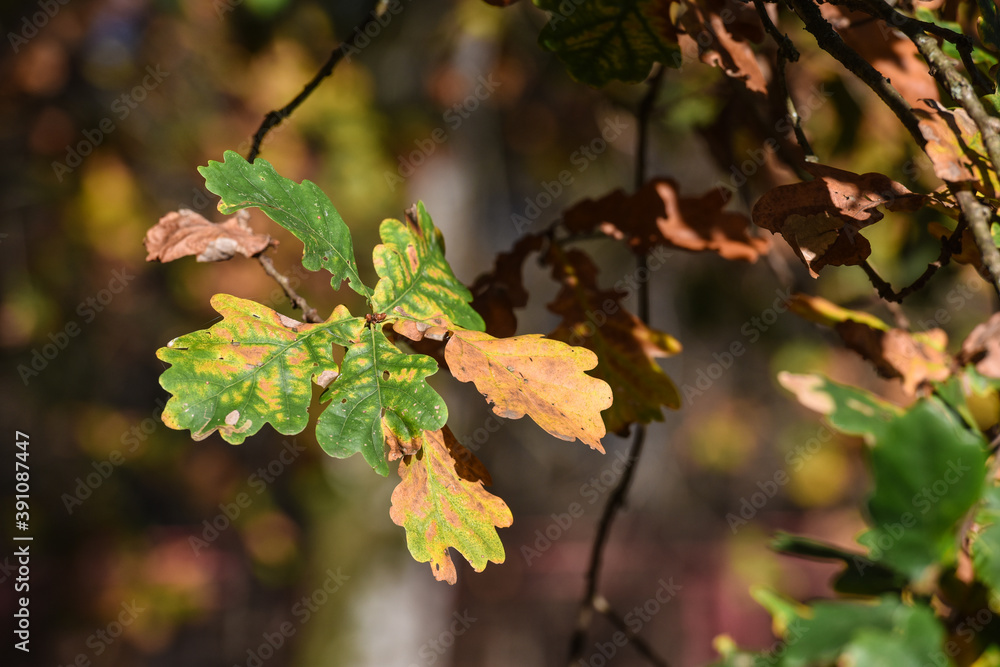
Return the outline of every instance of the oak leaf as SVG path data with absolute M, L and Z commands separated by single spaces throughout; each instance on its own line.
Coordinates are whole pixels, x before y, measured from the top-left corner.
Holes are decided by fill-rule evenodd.
M 881 174 L 875 173 L 858 174 L 815 163 L 806 163 L 803 167 L 816 178 L 811 181 L 776 187 L 764 194 L 753 207 L 752 216 L 756 224 L 775 233 L 780 233 L 814 276 L 825 266 L 859 265 L 871 254 L 871 245 L 860 233 L 860 229 L 880 221 L 885 216 L 877 207 L 882 206 L 893 211 L 912 211 L 923 205 L 926 200 L 924 195 L 913 193 L 900 184 Z
M 238 215 L 220 223 L 213 223 L 197 213 L 187 209 L 181 209 L 161 217 L 157 224 L 147 230 L 143 241 L 148 253 L 145 261 L 170 262 L 185 256 L 195 255 L 198 262 L 211 262 L 228 260 L 238 253 L 250 258 L 279 243 L 266 234 L 256 234 L 250 227 L 246 215 Z
M 597 268 L 583 252 L 574 249 L 564 252 L 554 245 L 548 259 L 553 263 L 553 277 L 563 285 L 548 309 L 564 318 L 548 337 L 592 350 L 599 360 L 592 374 L 608 383 L 614 395 L 614 404 L 602 413 L 606 431 L 625 435 L 633 423 L 645 424 L 654 420 L 662 421 L 662 407 L 680 408 L 681 400 L 677 388 L 654 360 L 674 355 L 682 349 L 680 343 L 668 334 L 650 328 L 634 315 L 626 310 L 621 302 L 625 295 L 611 290 L 600 290 L 597 281 Z
M 399 466 L 400 483 L 392 493 L 390 515 L 393 522 L 405 528 L 408 549 L 418 562 L 429 562 L 436 579 L 454 584 L 457 579 L 457 572 L 448 550 L 453 548 L 463 555 L 477 572 L 482 571 L 488 562 L 502 563 L 506 556 L 495 528 L 511 526 L 512 514 L 503 500 L 487 492 L 483 487 L 489 484 L 489 478 L 479 460 L 458 442 L 448 428 L 422 432 L 415 437 L 419 441 L 410 446 L 419 453 L 404 457 Z
M 316 429 L 317 441 L 330 456 L 342 458 L 361 452 L 367 462 L 382 475 L 388 475 L 385 447 L 386 430 L 396 439 L 409 439 L 421 431 L 441 428 L 447 420 L 447 406 L 439 394 L 426 383 L 426 378 L 437 371 L 437 363 L 428 356 L 405 354 L 390 343 L 379 326 L 366 326 L 349 346 L 342 363 L 339 376 L 327 388 L 321 397 L 321 402 L 331 401 L 319 418 Z
M 172 365 L 161 374 L 160 383 L 172 395 L 165 407 L 162 418 L 167 427 L 191 430 L 193 440 L 202 440 L 217 430 L 227 442 L 237 444 L 259 431 L 265 423 L 271 423 L 278 432 L 288 435 L 300 432 L 308 422 L 308 408 L 312 395 L 312 380 L 319 384 L 337 373 L 337 365 L 332 355 L 332 344 L 348 345 L 361 329 L 364 320 L 352 317 L 345 307 L 339 306 L 325 323 L 305 324 L 289 318 L 255 302 L 223 294 L 213 296 L 211 304 L 224 318 L 209 329 L 183 335 L 157 351 L 157 358 Z
M 445 257 L 442 235 L 434 225 L 422 201 L 408 214 L 406 222 L 392 219 L 385 220 L 379 228 L 383 243 L 375 247 L 373 254 L 375 269 L 380 278 L 372 297 L 373 306 L 377 311 L 392 314 L 402 310 L 415 320 L 432 317 L 444 317 L 450 324 L 467 329 L 482 330 L 484 326 L 483 320 L 469 304 L 472 294 L 454 275 Z
M 1000 378 L 1000 313 L 995 313 L 985 322 L 978 325 L 972 330 L 963 343 L 959 357 L 961 364 L 973 363 L 980 374 L 987 377 Z
M 947 183 L 970 183 L 983 194 L 995 197 L 1000 191 L 1000 179 L 987 157 L 982 135 L 975 123 L 961 107 L 950 111 L 934 100 L 923 100 L 930 110 L 914 109 L 921 133 L 927 142 L 925 150 L 932 163 L 935 174 Z M 992 119 L 994 132 L 1000 130 L 1000 120 Z
M 762 41 L 763 29 L 755 12 L 747 6 L 730 0 L 708 0 L 700 2 L 683 2 L 677 22 L 682 32 L 679 41 L 682 49 L 697 48 L 702 63 L 721 68 L 729 77 L 743 81 L 749 91 L 767 94 L 767 83 L 754 51 L 744 35 L 753 34 L 754 41 Z M 743 25 L 737 20 L 738 16 Z
M 199 172 L 205 177 L 207 189 L 220 197 L 219 210 L 223 213 L 230 213 L 249 207 L 258 207 L 277 223 L 295 235 L 304 245 L 303 266 L 312 272 L 323 268 L 332 274 L 331 285 L 338 290 L 344 280 L 349 280 L 349 287 L 362 296 L 370 296 L 370 290 L 364 285 L 359 276 L 349 229 L 332 203 L 319 187 L 307 180 L 297 183 L 278 174 L 266 160 L 259 158 L 250 164 L 235 151 L 225 151 L 223 162 L 212 161 L 206 166 L 199 167 Z
M 517 320 L 513 309 L 524 307 L 528 301 L 528 293 L 524 287 L 522 271 L 524 263 L 530 253 L 540 249 L 544 241 L 544 236 L 540 235 L 527 235 L 517 241 L 512 249 L 497 256 L 493 271 L 479 276 L 470 288 L 473 295 L 472 306 L 482 317 L 485 323 L 485 331 L 496 337 L 504 337 L 513 336 L 517 329 Z
M 891 327 L 877 318 L 867 313 L 845 309 L 819 297 L 796 294 L 789 299 L 790 309 L 806 318 L 832 327 L 848 347 L 872 363 L 880 375 L 887 378 L 901 378 L 905 392 L 913 396 L 921 384 L 931 381 L 940 382 L 951 376 L 951 360 L 946 351 L 947 335 L 942 329 L 935 329 L 914 333 Z
M 460 381 L 473 383 L 492 405 L 494 413 L 503 418 L 517 419 L 527 414 L 541 427 L 552 435 L 564 440 L 578 439 L 603 453 L 603 448 L 600 441 L 606 432 L 600 413 L 612 405 L 612 392 L 607 383 L 584 373 L 597 365 L 597 357 L 593 352 L 534 334 L 498 339 L 482 332 L 455 330 L 445 347 L 445 357 L 451 373 Z
M 750 222 L 743 214 L 722 211 L 729 198 L 728 192 L 722 189 L 712 190 L 699 197 L 681 198 L 675 180 L 664 178 L 649 180 L 634 195 L 626 195 L 620 188 L 597 200 L 584 200 L 564 212 L 563 223 L 572 232 L 598 231 L 613 238 L 626 241 L 634 251 L 644 254 L 657 245 L 665 245 L 693 251 L 712 251 L 727 259 L 754 262 L 769 246 L 768 241 L 748 235 Z

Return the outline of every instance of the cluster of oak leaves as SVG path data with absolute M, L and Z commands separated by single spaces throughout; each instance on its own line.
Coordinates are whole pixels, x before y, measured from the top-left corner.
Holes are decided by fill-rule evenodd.
M 679 392 L 655 360 L 680 352 L 681 344 L 668 334 L 652 329 L 622 306 L 623 293 L 600 288 L 595 264 L 583 251 L 568 247 L 575 236 L 599 234 L 624 243 L 640 258 L 660 247 L 711 252 L 729 260 L 754 261 L 769 249 L 769 241 L 753 235 L 748 217 L 725 210 L 730 192 L 719 187 L 699 197 L 682 197 L 672 179 L 654 178 L 630 195 L 620 190 L 570 207 L 546 232 L 525 235 L 468 289 L 455 278 L 444 256 L 443 240 L 422 203 L 409 210 L 404 220 L 384 220 L 372 258 L 379 279 L 373 290 L 360 280 L 349 230 L 328 198 L 313 183 L 285 180 L 264 159 L 251 163 L 228 151 L 223 161 L 200 168 L 223 213 L 242 213 L 220 224 L 185 209 L 165 216 L 146 234 L 147 260 L 171 261 L 194 254 L 200 262 L 259 256 L 275 244 L 269 236 L 253 233 L 242 210 L 256 206 L 304 243 L 303 267 L 328 271 L 335 290 L 344 284 L 365 298 L 371 312 L 359 317 L 338 305 L 324 322 L 299 322 L 252 301 L 220 294 L 211 303 L 224 318 L 209 329 L 178 337 L 157 354 L 170 365 L 160 382 L 172 395 L 163 414 L 164 423 L 202 440 L 217 430 L 226 441 L 238 444 L 268 423 L 281 434 L 297 434 L 307 426 L 314 383 L 324 389 L 315 437 L 326 452 L 340 458 L 360 453 L 379 474 L 388 475 L 388 462 L 398 460 L 401 482 L 392 495 L 391 519 L 406 530 L 409 550 L 419 562 L 430 562 L 436 578 L 455 583 L 456 571 L 447 549 L 457 549 L 477 571 L 505 557 L 496 529 L 512 523 L 506 503 L 484 489 L 491 481 L 482 464 L 449 432 L 447 405 L 425 379 L 444 365 L 459 381 L 472 382 L 501 418 L 529 416 L 554 437 L 581 441 L 600 451 L 605 432 L 627 433 L 631 425 L 662 419 L 662 407 L 679 408 Z M 751 42 L 763 41 L 761 23 L 749 5 L 728 1 L 692 3 L 649 44 L 645 31 L 628 29 L 651 2 L 641 0 L 607 10 L 623 14 L 608 19 L 630 48 L 611 42 L 597 55 L 574 50 L 569 33 L 591 23 L 583 11 L 543 29 L 541 43 L 558 54 L 575 78 L 598 86 L 612 79 L 642 81 L 654 61 L 679 67 L 692 48 L 700 61 L 719 67 L 753 93 L 766 93 L 769 86 Z M 813 180 L 773 188 L 753 206 L 753 223 L 781 235 L 814 276 L 825 266 L 862 265 L 872 249 L 859 230 L 884 218 L 881 210 L 910 211 L 929 206 L 958 221 L 956 204 L 946 193 L 917 194 L 879 173 L 858 174 L 815 163 L 801 163 Z M 908 41 L 896 34 L 864 35 L 877 24 L 851 31 L 849 13 L 825 4 L 822 11 L 853 47 L 898 85 L 914 108 L 936 176 L 949 183 L 967 183 L 991 199 L 1000 191 L 1000 179 L 982 158 L 982 136 L 963 110 L 947 110 Z M 983 377 L 1000 378 L 1000 315 L 976 328 L 953 358 L 941 329 L 913 334 L 815 297 L 796 295 L 791 306 L 803 316 L 834 328 L 847 344 L 914 395 L 926 382 L 943 382 L 971 363 Z M 561 289 L 548 307 L 563 319 L 549 335 L 516 335 L 516 310 L 528 303 L 521 267 L 533 252 L 538 254 Z M 961 242 L 951 258 L 983 269 L 971 232 L 938 227 L 937 234 Z M 784 384 L 815 408 L 816 386 L 786 375 Z M 722 111 L 718 126 L 739 127 Z M 714 134 L 733 146 L 732 131 Z M 347 350 L 338 364 L 333 346 Z M 399 350 L 403 339 L 416 353 Z
M 678 390 L 654 360 L 681 351 L 675 338 L 650 328 L 622 306 L 623 293 L 599 287 L 596 266 L 583 251 L 566 247 L 560 235 L 600 233 L 623 242 L 640 255 L 661 246 L 714 253 L 729 259 L 754 261 L 769 243 L 749 235 L 749 219 L 723 210 L 727 197 L 718 189 L 698 198 L 681 198 L 673 181 L 654 178 L 632 196 L 618 190 L 596 201 L 586 200 L 565 211 L 560 225 L 544 233 L 524 236 L 467 290 L 455 277 L 446 262 L 441 237 L 421 203 L 409 210 L 404 221 L 384 220 L 373 256 L 379 280 L 374 291 L 360 282 L 347 226 L 314 183 L 285 180 L 263 159 L 250 164 L 231 151 L 224 160 L 201 168 L 209 189 L 221 197 L 219 208 L 226 213 L 257 206 L 303 241 L 305 268 L 329 270 L 335 288 L 343 283 L 366 297 L 373 312 L 358 318 L 339 305 L 323 323 L 301 323 L 252 301 L 219 294 L 211 302 L 224 319 L 209 329 L 176 338 L 157 355 L 171 365 L 160 382 L 173 395 L 163 414 L 164 423 L 202 439 L 217 430 L 226 441 L 237 444 L 269 422 L 281 434 L 296 434 L 306 427 L 313 383 L 325 388 L 315 436 L 326 452 L 341 458 L 360 452 L 378 473 L 388 474 L 388 461 L 399 460 L 401 482 L 392 495 L 391 519 L 406 529 L 409 550 L 419 562 L 430 561 L 436 577 L 454 583 L 457 574 L 447 548 L 459 550 L 477 571 L 505 556 L 495 528 L 511 525 L 512 515 L 503 501 L 485 490 L 490 476 L 474 455 L 457 442 L 447 426 L 447 405 L 424 380 L 443 364 L 459 381 L 473 382 L 501 418 L 529 416 L 554 437 L 579 440 L 600 451 L 605 431 L 627 433 L 631 424 L 662 419 L 662 407 L 680 407 Z M 856 230 L 881 218 L 876 206 L 912 208 L 926 199 L 877 174 L 859 175 L 813 164 L 814 181 L 775 188 L 753 210 L 757 224 L 781 233 L 810 268 L 860 262 L 871 250 Z M 869 358 L 886 377 L 900 377 L 911 394 L 926 380 L 941 381 L 970 360 L 985 376 L 1000 377 L 1000 316 L 972 331 L 957 360 L 948 356 L 943 330 L 914 334 L 892 328 L 868 314 L 847 311 L 819 298 L 797 295 L 791 305 L 803 316 L 834 327 L 848 345 Z M 167 262 L 190 254 L 205 262 L 259 254 L 275 244 L 269 236 L 252 232 L 244 214 L 216 224 L 184 209 L 166 216 L 146 234 L 147 259 Z M 540 253 L 561 288 L 549 308 L 564 319 L 550 335 L 515 335 L 515 310 L 528 302 L 521 269 L 530 253 Z M 406 354 L 397 347 L 400 337 L 425 354 Z M 807 395 L 811 389 L 788 378 L 789 388 Z M 333 345 L 348 348 L 340 364 L 333 357 Z M 607 315 L 599 327 L 587 317 L 596 311 Z

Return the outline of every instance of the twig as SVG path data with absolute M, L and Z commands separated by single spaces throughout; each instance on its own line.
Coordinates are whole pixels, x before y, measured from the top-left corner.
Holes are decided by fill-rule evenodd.
M 927 266 L 923 273 L 909 285 L 898 291 L 894 291 L 890 284 L 882 279 L 866 259 L 861 265 L 881 298 L 891 303 L 901 303 L 904 298 L 923 288 L 934 274 L 949 263 L 952 256 L 961 250 L 961 238 L 967 226 L 966 217 L 963 215 L 953 233 L 948 237 L 942 240 L 938 258 Z
M 636 424 L 633 439 L 623 472 L 602 513 L 591 550 L 590 561 L 586 576 L 586 589 L 580 604 L 576 627 L 570 639 L 569 654 L 569 664 L 575 664 L 583 654 L 584 642 L 593 617 L 594 610 L 602 607 L 610 609 L 602 597 L 598 595 L 597 588 L 604 552 L 612 525 L 622 507 L 635 472 L 636 464 L 641 455 L 646 435 L 646 427 L 642 424 Z M 649 86 L 637 112 L 639 129 L 636 157 L 636 188 L 641 187 L 646 179 L 646 147 L 648 132 L 648 121 L 652 111 L 664 71 L 661 66 L 650 79 Z M 650 298 L 648 281 L 642 281 L 637 291 L 639 319 L 644 323 L 649 323 Z M 653 652 L 651 648 L 642 643 L 648 651 L 641 651 L 652 662 L 661 667 L 669 667 L 668 663 Z M 647 256 L 643 255 L 638 259 L 639 269 L 647 267 Z
M 270 257 L 260 254 L 256 256 L 259 262 L 267 274 L 271 276 L 281 287 L 292 303 L 294 307 L 300 309 L 306 322 L 315 323 L 321 323 L 324 321 L 317 311 L 308 304 L 305 299 L 298 294 L 291 285 L 289 279 L 277 270 Z
M 898 118 L 921 149 L 927 144 L 920 130 L 917 119 L 909 105 L 901 95 L 882 74 L 856 52 L 848 46 L 821 13 L 814 0 L 789 0 L 790 5 L 803 22 L 807 30 L 815 37 L 820 48 L 831 55 L 872 89 Z
M 787 34 L 781 33 L 770 17 L 763 0 L 753 0 L 757 12 L 767 33 L 772 37 L 778 46 L 777 59 L 777 89 L 774 95 L 783 99 L 785 104 L 788 116 L 791 120 L 795 137 L 804 153 L 807 161 L 815 161 L 815 155 L 802 129 L 802 120 L 789 90 L 785 71 L 787 63 L 798 61 L 800 54 Z M 807 175 L 803 172 L 800 176 Z
M 1000 138 L 996 126 L 996 120 L 989 115 L 969 81 L 958 72 L 952 61 L 943 51 L 935 39 L 926 33 L 928 24 L 900 14 L 880 0 L 870 0 L 866 5 L 871 13 L 898 28 L 911 39 L 930 67 L 930 72 L 944 89 L 964 108 L 979 130 L 994 170 L 1000 170 Z M 991 211 L 979 203 L 974 195 L 966 189 L 959 189 L 948 184 L 959 203 L 972 231 L 986 267 L 991 276 L 994 289 L 1000 294 L 1000 251 L 993 242 L 990 232 Z M 791 0 L 798 5 L 810 0 Z
M 326 62 L 295 98 L 281 109 L 269 111 L 266 115 L 254 136 L 252 145 L 246 161 L 252 163 L 258 155 L 264 138 L 270 130 L 277 126 L 304 102 L 326 77 L 330 76 L 336 66 L 347 54 L 352 47 L 349 36 L 343 40 L 333 51 Z M 370 11 L 366 18 L 349 33 L 350 36 L 364 32 L 369 25 L 375 23 L 384 11 L 387 4 L 386 0 L 377 0 L 375 8 Z
M 632 631 L 621 615 L 611 608 L 607 600 L 602 595 L 597 595 L 594 601 L 594 609 L 604 615 L 614 627 L 623 632 L 638 652 L 644 656 L 650 663 L 659 667 L 669 667 L 667 662 L 661 658 L 643 638 Z

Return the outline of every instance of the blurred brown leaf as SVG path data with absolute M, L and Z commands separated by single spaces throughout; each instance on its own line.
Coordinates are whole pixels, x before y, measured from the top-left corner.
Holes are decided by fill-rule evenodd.
M 942 329 L 933 329 L 923 332 L 911 333 L 888 325 L 869 313 L 845 309 L 823 298 L 796 293 L 789 301 L 790 309 L 808 320 L 832 327 L 848 347 L 872 363 L 881 377 L 902 379 L 904 392 L 913 396 L 918 388 L 925 381 L 942 381 L 951 376 L 951 357 L 946 353 L 947 335 Z
M 621 302 L 625 295 L 615 291 L 598 289 L 597 268 L 586 254 L 578 250 L 563 251 L 554 244 L 548 258 L 553 266 L 553 277 L 563 285 L 548 309 L 564 318 L 549 337 L 592 350 L 597 356 L 598 364 L 591 374 L 609 383 L 615 402 L 601 414 L 607 431 L 625 435 L 632 424 L 663 420 L 662 407 L 680 408 L 681 400 L 678 389 L 654 360 L 680 353 L 681 344 L 670 335 L 650 328 L 623 307 Z
M 994 313 L 987 321 L 976 326 L 963 343 L 959 358 L 961 364 L 974 363 L 977 371 L 982 375 L 995 378 L 1000 378 L 1000 313 Z
M 894 211 L 912 211 L 923 205 L 926 199 L 924 195 L 913 193 L 902 185 L 881 174 L 871 173 L 860 175 L 820 164 L 806 163 L 804 168 L 817 178 L 811 181 L 777 187 L 764 194 L 753 207 L 753 222 L 764 228 L 782 235 L 815 277 L 824 266 L 858 265 L 871 254 L 871 245 L 858 231 L 881 220 L 885 215 L 877 209 L 880 205 Z
M 517 320 L 513 309 L 524 307 L 528 301 L 528 294 L 524 287 L 522 272 L 524 262 L 529 254 L 540 249 L 544 241 L 544 237 L 540 235 L 527 235 L 519 240 L 510 251 L 498 255 L 492 272 L 480 275 L 475 281 L 470 289 L 473 294 L 472 306 L 482 317 L 486 325 L 486 331 L 496 337 L 507 337 L 515 335 L 517 327 Z
M 157 260 L 166 263 L 186 256 L 195 255 L 198 262 L 214 262 L 228 260 L 238 253 L 250 258 L 279 243 L 268 235 L 254 233 L 247 221 L 248 216 L 239 214 L 221 223 L 213 223 L 197 213 L 187 209 L 181 209 L 163 217 L 147 231 L 143 241 L 148 253 L 146 261 Z
M 681 32 L 678 40 L 685 52 L 696 48 L 703 63 L 721 68 L 730 78 L 743 80 L 748 90 L 763 94 L 767 94 L 767 83 L 753 50 L 747 39 L 763 40 L 763 29 L 755 12 L 749 5 L 726 0 L 710 0 L 701 2 L 685 2 L 677 21 Z
M 587 232 L 595 229 L 613 238 L 626 241 L 635 252 L 646 253 L 655 245 L 666 245 L 693 251 L 712 251 L 727 259 L 753 262 L 769 248 L 768 241 L 749 236 L 749 220 L 742 214 L 723 211 L 729 197 L 728 191 L 721 189 L 712 190 L 697 198 L 680 198 L 675 180 L 659 177 L 648 182 L 634 194 L 629 196 L 619 189 L 597 200 L 585 199 L 563 213 L 564 226 L 572 232 Z
M 963 109 L 948 110 L 935 100 L 923 100 L 930 110 L 914 109 L 913 113 L 917 116 L 921 133 L 927 141 L 926 152 L 932 162 L 935 174 L 944 181 L 954 183 L 971 183 L 984 194 L 995 197 L 1000 190 L 1000 179 L 989 163 L 981 134 L 976 125 Z M 1000 120 L 994 119 L 995 129 L 1000 130 Z

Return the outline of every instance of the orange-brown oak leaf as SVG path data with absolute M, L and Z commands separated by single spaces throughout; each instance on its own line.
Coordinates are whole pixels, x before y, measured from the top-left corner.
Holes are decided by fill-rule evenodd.
M 527 414 L 541 427 L 553 436 L 566 440 L 578 439 L 603 453 L 600 440 L 607 433 L 600 413 L 612 405 L 613 397 L 608 383 L 584 373 L 598 365 L 594 352 L 535 334 L 499 339 L 482 332 L 455 330 L 445 347 L 445 357 L 451 373 L 462 382 L 472 382 L 492 405 L 494 413 L 503 418 L 517 419 Z
M 874 316 L 867 313 L 845 309 L 820 297 L 796 294 L 789 301 L 790 308 L 806 319 L 832 327 L 848 347 L 872 363 L 880 375 L 887 378 L 898 378 L 902 380 L 904 392 L 912 396 L 925 381 L 945 381 L 951 374 L 951 360 L 946 351 L 947 335 L 942 329 L 935 329 L 914 333 L 891 327 Z
M 977 371 L 984 376 L 995 378 L 1000 378 L 1000 313 L 995 313 L 987 321 L 976 326 L 964 341 L 959 357 L 960 362 L 964 364 L 974 363 Z
M 187 209 L 181 209 L 164 216 L 145 233 L 144 244 L 148 253 L 146 261 L 157 260 L 166 263 L 186 256 L 195 255 L 198 262 L 211 262 L 228 260 L 238 253 L 248 257 L 253 257 L 278 242 L 268 235 L 254 233 L 247 221 L 248 216 L 243 212 L 221 223 L 213 223 L 197 213 Z
M 592 374 L 608 383 L 614 395 L 614 403 L 602 415 L 607 431 L 625 435 L 633 423 L 648 423 L 654 420 L 662 421 L 662 407 L 679 408 L 681 401 L 677 388 L 656 362 L 656 358 L 672 356 L 681 350 L 681 344 L 668 334 L 650 328 L 634 315 L 626 310 L 621 302 L 625 294 L 616 291 L 600 289 L 597 282 L 597 268 L 584 252 L 573 249 L 564 252 L 555 244 L 548 255 L 553 267 L 553 277 L 563 285 L 548 309 L 563 317 L 562 321 L 548 337 L 591 350 L 597 355 L 598 363 Z
M 914 109 L 921 133 L 927 142 L 925 150 L 932 163 L 935 174 L 944 181 L 954 183 L 970 183 L 982 193 L 994 197 L 1000 192 L 1000 179 L 988 160 L 982 136 L 974 122 L 962 108 L 948 110 L 935 100 L 924 100 L 929 109 Z M 1000 120 L 992 118 L 994 132 L 1000 130 Z
M 512 525 L 512 514 L 504 501 L 483 489 L 490 482 L 488 473 L 476 457 L 461 445 L 446 426 L 442 430 L 418 432 L 410 447 L 416 454 L 403 457 L 399 466 L 400 483 L 392 493 L 390 515 L 393 522 L 405 528 L 408 549 L 418 562 L 429 562 L 436 579 L 454 584 L 457 580 L 457 573 L 448 548 L 455 549 L 467 559 L 475 571 L 482 571 L 488 562 L 501 563 L 505 558 L 503 546 L 496 531 L 496 527 L 506 527 Z
M 803 167 L 814 176 L 815 180 L 776 187 L 764 194 L 753 207 L 753 219 L 756 224 L 775 233 L 780 233 L 814 276 L 825 266 L 859 265 L 871 254 L 871 245 L 860 233 L 860 229 L 878 222 L 885 216 L 877 207 L 882 206 L 893 211 L 913 211 L 924 204 L 926 196 L 914 193 L 886 176 L 876 173 L 858 174 L 819 164 L 807 163 Z
M 597 200 L 584 200 L 564 212 L 563 223 L 570 231 L 581 232 L 596 230 L 613 238 L 626 241 L 636 252 L 646 253 L 655 245 L 665 245 L 693 251 L 712 251 L 727 259 L 753 262 L 768 249 L 768 241 L 748 235 L 750 222 L 743 214 L 723 211 L 730 194 L 724 189 L 711 190 L 700 197 L 680 197 L 676 182 L 666 178 L 658 178 L 647 182 L 634 195 L 627 195 L 621 190 L 616 190 Z
M 747 37 L 756 41 L 763 40 L 763 30 L 755 11 L 744 4 L 726 0 L 704 0 L 700 2 L 685 2 L 678 19 L 680 31 L 678 42 L 685 53 L 696 50 L 702 63 L 721 68 L 729 77 L 743 81 L 749 91 L 767 94 L 767 82 Z
M 856 51 L 887 79 L 911 106 L 917 106 L 922 99 L 939 99 L 938 87 L 926 64 L 919 55 L 919 51 L 913 41 L 884 22 L 861 12 L 852 11 L 829 3 L 823 3 L 818 6 L 824 16 L 834 27 L 848 46 Z

